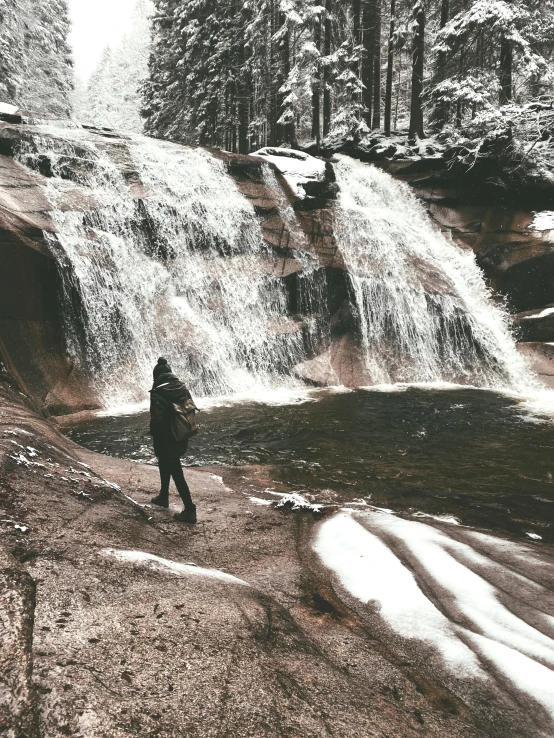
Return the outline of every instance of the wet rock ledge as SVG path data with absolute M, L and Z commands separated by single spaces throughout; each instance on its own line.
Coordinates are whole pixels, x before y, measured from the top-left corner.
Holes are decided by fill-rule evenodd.
M 150 196 L 133 164 L 128 137 L 106 129 L 83 128 L 77 141 L 73 141 L 65 129 L 37 126 L 30 122 L 0 122 L 0 259 L 4 268 L 0 276 L 0 358 L 19 382 L 48 415 L 58 415 L 98 408 L 100 403 L 91 386 L 90 378 L 79 364 L 68 359 L 62 302 L 62 285 L 51 245 L 56 243 L 56 227 L 51 214 L 54 208 L 43 191 L 54 170 L 68 184 L 56 206 L 65 212 L 77 212 L 92 221 L 97 207 L 94 190 L 86 186 L 88 170 L 94 165 L 84 143 L 91 143 L 115 165 L 124 179 L 135 210 L 133 226 L 140 230 L 156 258 L 167 259 L 169 254 L 157 240 L 143 202 Z M 298 279 L 303 267 L 296 255 L 300 252 L 324 269 L 328 293 L 328 308 L 333 319 L 330 345 L 318 347 L 319 353 L 332 352 L 337 373 L 345 372 L 345 382 L 356 383 L 361 364 L 355 361 L 357 336 L 352 333 L 352 306 L 345 266 L 334 239 L 332 225 L 332 206 L 336 191 L 330 163 L 325 167 L 326 175 L 321 182 L 309 182 L 301 202 L 271 161 L 213 150 L 212 154 L 221 160 L 242 193 L 251 203 L 260 222 L 262 236 L 268 248 L 267 258 L 260 260 L 260 269 L 283 281 L 290 304 L 290 320 L 274 330 L 305 332 L 309 316 L 301 314 L 296 300 Z M 299 366 L 298 373 L 310 382 L 325 383 L 326 377 L 316 370 Z M 283 211 L 293 205 L 297 211 L 292 224 L 283 217 Z M 28 153 L 32 166 L 24 166 L 17 159 L 22 150 Z M 272 182 L 264 178 L 264 168 L 273 174 Z
M 157 469 L 88 452 L 63 437 L 8 380 L 0 384 L 0 561 L 4 577 L 0 592 L 2 686 L 0 721 L 4 735 L 34 738 L 127 736 L 268 738 L 281 737 L 470 738 L 546 735 L 541 711 L 521 710 L 516 694 L 462 681 L 455 688 L 434 669 L 432 656 L 383 631 L 377 608 L 344 597 L 338 584 L 313 551 L 313 536 L 334 511 L 294 513 L 254 504 L 251 489 L 241 489 L 239 477 L 232 484 L 208 470 L 189 470 L 188 476 L 199 511 L 199 526 L 187 527 L 173 522 L 174 503 L 168 512 L 146 506 L 157 485 Z

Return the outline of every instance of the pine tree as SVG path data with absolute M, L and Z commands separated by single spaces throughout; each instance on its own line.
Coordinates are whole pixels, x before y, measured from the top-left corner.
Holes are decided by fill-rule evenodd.
M 78 119 L 86 123 L 138 132 L 142 131 L 143 123 L 140 113 L 141 101 L 138 88 L 148 76 L 148 58 L 150 42 L 150 17 L 152 10 L 150 3 L 145 0 L 137 0 L 134 10 L 129 34 L 123 38 L 119 46 L 113 50 L 109 47 L 105 48 L 100 60 L 87 85 L 86 90 L 78 95 L 75 105 L 75 114 Z
M 327 136 L 330 132 L 331 120 L 331 78 L 332 58 L 331 54 L 332 50 L 332 24 L 334 8 L 333 4 L 333 0 L 325 0 L 324 44 L 324 57 L 322 61 L 323 67 L 323 137 Z
M 394 53 L 394 47 L 396 16 L 396 0 L 391 0 L 390 5 L 390 19 L 389 34 L 387 46 L 387 66 L 386 83 L 385 100 L 384 123 L 384 131 L 386 136 L 391 136 L 391 130 L 392 97 L 393 81 Z
M 547 0 L 539 5 L 532 0 L 528 2 L 497 0 L 476 0 L 455 14 L 437 33 L 435 45 L 436 59 L 440 69 L 430 93 L 431 104 L 439 111 L 438 119 L 440 124 L 444 123 L 444 110 L 457 111 L 457 123 L 460 127 L 468 110 L 474 118 L 477 111 L 494 109 L 499 105 L 506 105 L 514 99 L 514 80 L 518 78 L 518 96 L 520 103 L 532 94 L 534 78 L 552 79 L 552 72 L 538 42 L 540 35 L 536 33 L 538 16 L 552 28 L 552 3 Z
M 425 20 L 426 22 L 425 9 L 422 0 L 415 0 L 412 12 L 412 30 L 413 34 L 412 53 L 412 73 L 410 119 L 409 132 L 409 139 L 415 139 L 416 136 L 420 138 L 424 138 L 423 121 L 423 84 L 424 66 Z
M 67 41 L 70 25 L 66 0 L 0 0 L 0 91 L 5 100 L 37 113 L 65 117 L 70 114 L 71 106 L 70 99 L 73 87 L 73 73 L 71 52 Z
M 485 110 L 495 110 L 539 94 L 552 93 L 552 42 L 554 26 L 551 0 L 391 0 L 390 5 L 378 0 L 180 0 L 156 0 L 148 80 L 143 87 L 143 112 L 148 133 L 243 152 L 264 146 L 315 139 L 316 147 L 330 134 L 358 140 L 381 128 L 381 59 L 387 58 L 384 97 L 384 125 L 387 136 L 396 127 L 409 128 L 410 138 L 423 137 L 425 127 L 466 126 Z M 381 24 L 388 24 L 388 34 L 382 34 Z

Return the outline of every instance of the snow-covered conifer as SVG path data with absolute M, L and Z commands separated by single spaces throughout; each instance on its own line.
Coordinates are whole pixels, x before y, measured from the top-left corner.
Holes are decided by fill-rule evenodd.
M 73 87 L 73 72 L 71 52 L 67 41 L 70 25 L 66 0 L 0 0 L 0 94 L 4 101 L 13 103 L 37 113 L 65 117 L 69 115 L 71 108 L 70 98 Z

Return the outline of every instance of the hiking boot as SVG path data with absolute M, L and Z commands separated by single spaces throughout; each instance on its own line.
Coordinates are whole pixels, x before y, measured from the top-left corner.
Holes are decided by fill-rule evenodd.
M 151 499 L 151 504 L 153 504 L 161 507 L 168 508 L 169 504 L 168 497 L 164 497 L 164 496 L 160 494 L 155 497 Z
M 195 524 L 197 521 L 196 510 L 196 506 L 194 506 L 187 510 L 186 508 L 180 513 L 176 514 L 173 516 L 176 521 L 192 524 Z

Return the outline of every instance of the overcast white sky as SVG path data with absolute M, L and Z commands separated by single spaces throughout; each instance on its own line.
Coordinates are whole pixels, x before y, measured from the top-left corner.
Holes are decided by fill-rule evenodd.
M 129 29 L 132 11 L 136 0 L 68 0 L 69 8 L 73 26 L 69 40 L 73 48 L 76 73 L 85 83 L 94 69 L 106 44 L 116 46 L 123 36 Z

